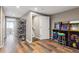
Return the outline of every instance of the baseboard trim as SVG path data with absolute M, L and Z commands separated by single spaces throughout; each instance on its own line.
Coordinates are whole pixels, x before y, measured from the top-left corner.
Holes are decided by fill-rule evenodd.
M 30 41 L 26 39 L 26 40 L 28 43 L 32 43 L 32 41 Z
M 35 41 L 37 41 L 41 39 L 35 37 L 33 38 L 32 39 L 33 43 Z

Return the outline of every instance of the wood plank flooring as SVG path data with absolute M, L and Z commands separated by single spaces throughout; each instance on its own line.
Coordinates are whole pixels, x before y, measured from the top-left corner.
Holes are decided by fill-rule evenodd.
M 5 47 L 4 48 L 0 48 L 0 53 L 79 53 L 79 50 L 67 46 L 64 46 L 57 43 L 51 40 L 38 40 L 38 41 L 34 41 L 35 42 L 29 43 L 25 41 L 21 41 L 19 42 L 17 40 L 16 45 L 14 41 L 13 43 L 8 43 L 8 45 L 5 45 Z M 8 49 L 6 50 L 7 47 Z M 8 46 L 9 45 L 9 47 Z M 14 45 L 14 46 L 13 46 Z M 8 50 L 8 51 L 7 51 Z M 10 50 L 10 51 L 9 51 Z
M 16 47 L 17 53 L 79 53 L 79 50 L 69 47 L 65 46 L 63 46 L 53 41 L 49 40 L 38 40 L 40 41 L 36 41 L 32 43 L 31 44 L 24 41 L 19 42 Z

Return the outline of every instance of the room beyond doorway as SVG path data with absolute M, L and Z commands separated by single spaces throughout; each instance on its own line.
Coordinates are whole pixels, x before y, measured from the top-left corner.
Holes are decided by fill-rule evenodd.
M 5 52 L 11 52 L 9 53 L 13 52 L 16 52 L 16 46 L 17 42 L 16 37 L 16 19 L 14 18 L 6 18 L 6 35 L 5 48 Z

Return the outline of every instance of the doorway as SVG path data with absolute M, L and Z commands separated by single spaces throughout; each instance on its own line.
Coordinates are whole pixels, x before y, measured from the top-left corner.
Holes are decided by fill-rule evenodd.
M 16 37 L 16 18 L 6 18 L 6 34 L 5 47 L 5 52 L 16 52 L 16 46 L 17 42 Z
M 12 37 L 10 38 L 13 39 L 15 38 L 15 22 L 13 21 L 7 21 L 6 28 L 6 35 L 7 39 L 8 37 Z
M 49 29 L 50 25 L 49 20 L 50 22 L 49 16 L 38 14 L 33 14 L 32 17 L 32 41 L 42 40 L 46 39 L 50 39 L 49 35 L 50 33 L 49 34 L 50 31 L 50 27 Z

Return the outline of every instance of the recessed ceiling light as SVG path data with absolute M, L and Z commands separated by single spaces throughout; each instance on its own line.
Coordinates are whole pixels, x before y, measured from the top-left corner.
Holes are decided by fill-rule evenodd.
M 34 8 L 35 11 L 38 11 L 38 8 Z
M 20 6 L 15 6 L 18 8 L 20 8 Z

